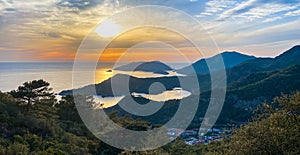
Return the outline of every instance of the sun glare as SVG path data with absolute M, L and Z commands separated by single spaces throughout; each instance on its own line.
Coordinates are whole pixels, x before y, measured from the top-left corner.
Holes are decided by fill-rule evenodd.
M 108 38 L 110 37 L 114 37 L 118 35 L 121 31 L 120 26 L 113 21 L 111 20 L 105 20 L 105 22 L 104 20 L 96 30 L 97 33 L 102 37 Z

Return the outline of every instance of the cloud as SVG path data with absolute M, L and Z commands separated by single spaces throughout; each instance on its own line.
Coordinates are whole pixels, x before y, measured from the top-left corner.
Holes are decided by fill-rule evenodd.
M 265 15 L 271 13 L 272 9 L 267 10 L 267 6 L 266 8 L 267 12 L 257 12 L 259 16 L 255 17 L 256 20 L 252 19 L 254 21 L 245 23 L 245 20 L 241 20 L 243 19 L 247 19 L 247 17 L 240 17 L 242 19 L 235 20 L 228 20 L 220 22 L 219 21 L 220 25 L 216 25 L 219 23 L 215 23 L 216 27 L 210 30 L 210 32 L 217 43 L 222 49 L 226 49 L 228 47 L 235 47 L 252 45 L 259 44 L 263 44 L 275 42 L 280 42 L 290 40 L 299 40 L 300 32 L 299 26 L 300 24 L 300 19 L 290 19 L 284 15 L 284 11 L 282 12 L 271 15 Z M 265 49 L 261 49 L 262 53 Z M 273 21 L 275 23 L 269 23 Z
M 245 2 L 238 0 L 212 0 L 208 1 L 192 0 L 182 0 L 178 1 L 170 0 L 163 1 L 159 0 L 60 0 L 30 0 L 26 1 L 18 0 L 0 0 L 0 44 L 1 50 L 8 49 L 20 49 L 21 52 L 14 52 L 27 59 L 23 51 L 32 51 L 31 57 L 44 52 L 46 55 L 52 52 L 54 60 L 57 51 L 65 54 L 75 52 L 83 39 L 98 22 L 111 15 L 124 9 L 147 4 L 160 5 L 173 7 L 187 12 L 193 15 L 198 14 L 203 17 L 206 17 L 202 24 L 209 27 L 211 33 L 221 45 L 228 46 L 228 44 L 236 46 L 262 42 L 297 38 L 297 31 L 300 29 L 295 29 L 299 23 L 286 26 L 277 29 L 273 29 L 271 25 L 279 24 L 293 19 L 300 14 L 299 7 L 299 1 L 269 0 L 250 0 Z M 186 21 L 181 19 L 173 23 L 186 28 L 193 34 L 195 29 L 184 23 Z M 180 39 L 173 38 L 170 42 L 179 46 L 180 45 Z M 218 17 L 224 20 L 232 17 L 238 20 L 218 21 Z M 199 36 L 196 38 L 204 42 L 208 38 Z M 115 45 L 121 47 L 127 47 L 127 45 L 121 42 Z M 270 27 L 276 32 L 263 33 L 268 31 Z M 275 23 L 266 24 L 273 21 Z M 285 29 L 290 29 L 287 31 L 282 31 Z M 127 16 L 124 20 L 128 21 Z
M 288 2 L 281 0 L 272 0 L 274 1 L 268 0 L 251 0 L 244 2 L 237 5 L 233 8 L 225 11 L 219 16 L 218 20 L 224 20 L 231 17 L 243 17 L 251 20 L 256 18 L 260 18 L 269 15 L 280 12 L 285 11 L 291 10 L 297 8 L 300 4 L 298 1 L 292 1 Z
M 296 16 L 300 15 L 300 9 L 298 10 L 291 11 L 286 13 L 285 16 Z
M 289 40 L 299 40 L 300 33 L 300 29 L 299 24 L 300 26 L 300 19 L 293 21 L 285 23 L 282 23 L 278 25 L 274 25 L 269 27 L 265 27 L 261 29 L 253 31 L 245 32 L 240 34 L 233 39 L 232 42 L 236 41 L 238 43 L 246 45 L 249 44 L 257 44 L 268 43 L 284 41 Z
M 266 19 L 261 23 L 267 23 L 276 21 L 282 19 L 282 17 L 275 17 L 273 18 Z
M 264 1 L 258 0 L 249 0 L 249 1 L 242 3 L 238 5 L 232 9 L 225 11 L 219 16 L 218 20 L 224 20 L 230 18 L 230 17 L 234 19 L 244 19 L 247 21 L 252 21 L 256 19 L 264 18 L 269 17 L 276 14 L 281 14 L 287 11 L 292 10 L 300 6 L 300 4 L 291 2 L 289 3 L 282 3 L 279 1 L 275 1 L 268 3 Z M 267 19 L 263 21 L 266 22 L 270 22 L 271 19 Z M 280 18 L 275 18 L 272 20 L 277 19 L 277 20 Z
M 11 6 L 12 2 L 13 1 L 4 0 L 0 0 L 0 6 Z
M 204 12 L 200 13 L 201 14 L 197 16 L 199 17 L 200 16 L 209 16 L 217 13 L 222 11 L 227 8 L 233 7 L 237 2 L 234 0 L 210 0 L 212 1 L 208 1 L 205 5 L 206 5 L 205 10 Z
M 226 11 L 221 14 L 219 18 L 221 20 L 228 18 L 231 16 L 238 14 L 240 14 L 246 12 L 255 7 L 259 5 L 257 4 L 261 1 L 259 0 L 249 0 L 249 1 L 242 3 L 233 8 Z
M 6 12 L 12 10 L 10 9 L 14 9 L 12 6 L 11 2 L 10 2 L 6 0 L 1 0 L 3 1 L 0 0 L 0 15 L 2 15 L 6 13 Z
M 102 19 L 112 14 L 116 11 L 117 5 L 110 0 L 103 0 L 105 1 L 97 0 L 100 5 L 91 6 L 92 0 L 85 4 L 83 0 L 79 1 L 73 0 L 68 1 L 69 5 L 61 6 L 57 5 L 63 0 L 31 0 L 29 1 L 12 1 L 12 3 L 8 3 L 7 1 L 0 1 L 0 47 L 11 48 L 18 48 L 26 51 L 45 52 L 50 51 L 75 52 L 81 41 L 88 33 Z M 106 7 L 109 2 L 112 7 Z
M 14 8 L 5 8 L 5 11 L 12 12 L 17 10 Z
M 62 55 L 71 55 L 70 53 L 74 54 L 80 44 L 81 40 L 87 35 L 91 28 L 93 28 L 102 19 L 118 11 L 119 7 L 119 0 L 105 0 L 96 5 L 92 5 L 94 1 L 74 0 L 46 0 L 42 1 L 38 0 L 30 0 L 30 2 L 26 1 L 13 1 L 13 4 L 9 3 L 2 3 L 5 1 L 0 1 L 0 28 L 0 47 L 5 47 L 5 49 L 15 48 L 22 49 L 21 51 L 17 51 L 15 52 L 11 50 L 5 53 L 6 59 L 0 59 L 3 60 L 23 60 L 48 59 L 57 60 L 57 58 L 66 58 Z M 23 52 L 24 51 L 31 51 L 30 54 Z
M 269 3 L 262 5 L 259 7 L 254 8 L 245 13 L 244 12 L 244 17 L 252 18 L 255 19 L 260 18 L 267 17 L 274 14 L 279 13 L 290 10 L 294 9 L 298 6 L 297 5 L 287 4 Z
M 57 6 L 64 7 L 68 7 L 82 9 L 86 9 L 88 8 L 97 6 L 99 3 L 100 5 L 99 1 L 93 0 L 62 0 L 56 4 Z
M 46 36 L 52 38 L 61 38 L 61 35 L 53 32 L 49 32 L 51 33 L 42 33 Z

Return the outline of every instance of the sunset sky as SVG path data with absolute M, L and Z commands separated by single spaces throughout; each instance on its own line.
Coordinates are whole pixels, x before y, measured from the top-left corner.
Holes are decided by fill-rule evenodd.
M 121 11 L 138 6 L 145 5 L 156 5 L 172 7 L 185 12 L 197 19 L 213 38 L 219 47 L 219 51 L 214 48 L 208 48 L 204 50 L 209 55 L 224 51 L 237 51 L 245 54 L 254 55 L 260 57 L 273 57 L 279 54 L 295 45 L 300 43 L 300 0 L 247 0 L 243 1 L 237 0 L 163 0 L 63 0 L 0 0 L 0 61 L 72 61 L 81 42 L 89 33 L 91 30 L 105 19 Z M 115 57 L 120 56 L 129 46 L 136 44 L 137 37 L 139 41 L 162 40 L 171 45 L 177 46 L 187 57 L 198 59 L 200 56 L 194 56 L 193 47 L 183 41 L 181 36 L 166 30 L 159 29 L 145 28 L 139 29 L 120 35 L 122 31 L 122 25 L 108 23 L 108 26 L 115 31 L 101 38 L 106 39 L 112 35 L 117 38 L 107 49 L 108 52 L 102 56 L 103 61 L 115 61 Z M 124 54 L 124 61 L 132 60 L 131 56 L 138 60 L 149 56 L 149 60 L 159 57 L 171 61 L 180 61 L 181 54 L 173 54 L 160 44 L 153 42 L 152 45 L 160 49 L 146 53 L 148 45 L 141 45 L 130 51 L 127 58 Z M 184 23 L 184 19 L 177 19 L 178 25 L 183 27 L 189 25 Z M 88 60 L 95 55 L 91 54 L 85 58 L 87 62 Z M 199 36 L 200 39 L 207 38 L 204 36 Z M 135 22 L 130 20 L 128 16 L 128 22 Z

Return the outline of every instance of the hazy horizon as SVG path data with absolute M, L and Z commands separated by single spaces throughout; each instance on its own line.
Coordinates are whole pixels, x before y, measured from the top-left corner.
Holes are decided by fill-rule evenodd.
M 241 54 L 250 56 L 254 56 L 257 58 L 274 58 L 282 54 L 286 51 L 290 49 L 295 46 L 300 45 L 300 42 L 299 44 L 295 44 L 289 47 L 285 48 L 281 50 L 282 49 L 277 49 L 277 51 L 275 52 L 278 53 L 277 55 L 261 56 L 253 54 L 247 54 L 247 53 L 234 50 L 225 50 L 221 52 L 217 53 L 220 54 L 226 52 L 236 52 Z M 43 61 L 39 60 L 33 61 L 1 61 L 0 59 L 0 63 L 54 63 L 58 62 L 63 63 L 74 63 L 74 60 L 56 60 Z M 191 62 L 188 63 L 193 63 L 199 60 L 204 59 L 210 58 L 216 55 L 218 54 L 215 54 L 215 55 L 211 55 L 206 57 L 202 57 Z M 188 62 L 172 61 L 163 61 L 161 62 L 176 63 L 186 63 Z M 126 61 L 120 62 L 118 63 L 122 63 L 139 62 L 144 60 L 137 60 L 135 61 Z M 147 60 L 143 62 L 156 61 L 160 61 L 159 58 L 158 59 L 148 60 Z M 100 63 L 116 63 L 113 61 L 107 61 L 105 62 L 97 62 Z M 79 61 L 77 62 L 87 63 L 94 62 L 92 61 Z M 281 52 L 277 52 L 278 51 L 280 51 Z

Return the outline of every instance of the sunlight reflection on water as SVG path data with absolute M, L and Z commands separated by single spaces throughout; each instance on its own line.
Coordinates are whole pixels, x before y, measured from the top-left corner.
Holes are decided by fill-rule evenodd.
M 79 74 L 81 81 L 75 85 L 73 85 L 72 80 L 73 73 L 72 68 L 73 63 L 1 63 L 0 72 L 0 90 L 5 92 L 17 89 L 17 87 L 23 84 L 24 82 L 33 80 L 42 79 L 50 83 L 52 88 L 55 93 L 59 93 L 60 91 L 65 90 L 81 87 L 92 84 L 87 80 L 87 73 L 91 71 L 84 70 L 80 70 Z M 102 67 L 97 69 L 95 73 L 95 83 L 100 83 L 112 77 L 117 74 L 123 74 L 130 75 L 137 78 L 152 78 L 163 77 L 182 76 L 186 75 L 176 73 L 175 71 L 168 71 L 169 74 L 159 74 L 151 72 L 133 71 L 126 71 L 112 70 L 111 64 L 102 64 Z M 134 93 L 133 96 L 137 95 L 151 100 L 160 102 L 168 100 L 177 99 L 181 99 L 190 96 L 190 92 L 182 90 L 173 90 L 169 91 L 166 91 L 156 95 L 150 94 L 142 94 Z M 94 97 L 96 102 L 104 104 L 103 108 L 107 108 L 115 105 L 122 100 L 125 96 L 111 97 L 103 98 L 99 96 Z M 62 97 L 58 97 L 59 100 Z
M 132 93 L 132 96 L 137 97 L 142 97 L 153 101 L 160 102 L 164 102 L 170 100 L 180 100 L 187 97 L 191 95 L 191 93 L 187 91 L 183 90 L 180 88 L 175 88 L 172 90 L 168 90 L 163 92 L 159 94 L 150 94 L 136 93 Z
M 96 105 L 94 106 L 96 109 L 103 108 L 108 108 L 114 106 L 119 102 L 126 96 L 114 97 L 106 97 L 104 98 L 100 96 L 93 96 L 94 100 L 96 103 Z

